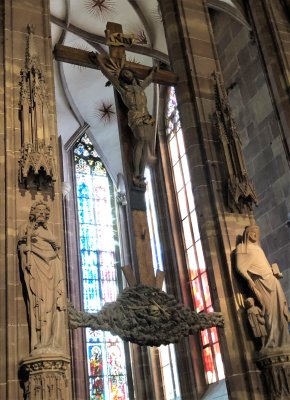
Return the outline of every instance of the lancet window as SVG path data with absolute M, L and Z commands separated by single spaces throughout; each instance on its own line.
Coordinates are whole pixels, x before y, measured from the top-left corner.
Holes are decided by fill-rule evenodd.
M 202 245 L 197 218 L 195 203 L 192 190 L 186 152 L 183 137 L 175 93 L 174 87 L 169 89 L 166 117 L 166 131 L 172 171 L 183 238 L 183 244 L 186 255 L 188 275 L 194 305 L 196 312 L 209 312 L 213 311 L 212 302 L 207 274 L 207 270 Z M 208 384 L 213 383 L 224 378 L 224 371 L 216 327 L 201 332 L 202 352 L 206 377 Z
M 172 344 L 165 346 L 163 345 L 158 348 L 159 354 L 163 390 L 164 392 L 164 400 L 176 400 L 180 399 L 180 389 L 177 368 L 174 345 Z M 150 238 L 152 253 L 153 264 L 155 272 L 158 270 L 164 270 L 162 256 L 161 244 L 159 236 L 157 219 L 152 184 L 150 169 L 146 169 L 145 176 L 146 174 L 147 187 L 145 199 L 146 201 L 147 216 Z M 163 290 L 166 291 L 166 286 L 164 282 L 163 286 Z
M 88 137 L 85 133 L 77 142 L 74 147 L 74 161 L 79 231 L 79 238 L 82 281 L 83 304 L 84 310 L 90 313 L 97 313 L 105 303 L 114 301 L 118 295 L 117 252 L 119 239 L 116 218 L 114 189 L 112 181 L 105 167 Z M 124 345 L 122 341 L 108 332 L 86 330 L 86 342 L 87 364 L 90 400 L 125 400 L 129 398 L 128 391 Z

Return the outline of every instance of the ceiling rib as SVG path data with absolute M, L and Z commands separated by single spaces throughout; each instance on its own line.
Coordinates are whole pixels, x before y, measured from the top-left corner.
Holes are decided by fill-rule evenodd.
M 67 27 L 65 21 L 62 20 L 52 15 L 51 16 L 51 22 L 55 24 L 69 32 L 73 33 L 86 41 L 91 44 L 96 43 L 102 44 L 106 45 L 106 40 L 105 36 L 98 35 L 87 32 L 86 31 L 71 24 L 70 23 Z M 169 65 L 169 60 L 168 56 L 164 53 L 160 51 L 150 48 L 135 44 L 130 47 L 130 52 L 144 55 Z

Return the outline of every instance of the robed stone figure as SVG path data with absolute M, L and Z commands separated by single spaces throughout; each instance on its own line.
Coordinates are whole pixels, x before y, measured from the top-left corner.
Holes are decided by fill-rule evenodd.
M 253 293 L 256 300 L 261 305 L 261 309 L 265 319 L 265 324 L 266 334 L 263 339 L 263 349 L 271 349 L 286 346 L 290 344 L 288 326 L 288 307 L 285 295 L 278 278 L 278 274 L 274 274 L 273 270 L 266 257 L 264 252 L 260 246 L 260 228 L 256 225 L 252 225 L 245 228 L 243 242 L 237 246 L 236 257 L 236 265 L 239 272 L 247 281 L 249 286 Z
M 31 350 L 31 355 L 46 354 L 48 353 L 57 354 L 63 353 L 63 343 L 65 324 L 65 292 L 61 261 L 58 254 L 59 246 L 55 238 L 52 233 L 48 228 L 47 224 L 50 214 L 50 210 L 46 203 L 39 201 L 32 205 L 29 217 L 29 222 L 19 228 L 18 237 L 18 246 L 22 271 L 26 288 L 29 319 Z

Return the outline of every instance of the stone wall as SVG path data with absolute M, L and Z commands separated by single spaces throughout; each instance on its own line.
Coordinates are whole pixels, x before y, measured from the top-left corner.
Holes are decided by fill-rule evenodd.
M 289 282 L 290 278 L 289 266 L 290 254 L 290 231 L 286 224 L 290 207 L 290 180 L 289 165 L 286 158 L 278 119 L 258 48 L 252 34 L 249 29 L 225 14 L 216 12 L 211 15 L 214 34 L 222 72 L 234 116 L 241 136 L 244 153 L 249 174 L 255 185 L 260 204 L 254 211 L 255 218 L 261 228 L 262 238 L 262 246 L 271 262 L 277 262 L 284 274 L 284 278 L 281 282 L 290 300 Z

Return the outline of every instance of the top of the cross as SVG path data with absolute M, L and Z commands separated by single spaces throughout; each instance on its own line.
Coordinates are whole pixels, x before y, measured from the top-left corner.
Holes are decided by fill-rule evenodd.
M 137 39 L 135 35 L 133 34 L 113 33 L 110 32 L 110 30 L 106 30 L 105 32 L 106 36 L 106 44 L 110 46 L 122 46 L 129 47 L 136 42 Z

